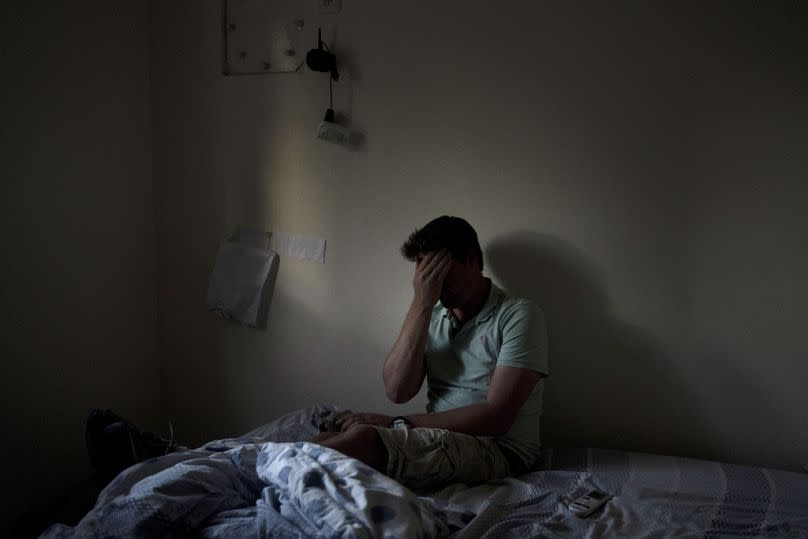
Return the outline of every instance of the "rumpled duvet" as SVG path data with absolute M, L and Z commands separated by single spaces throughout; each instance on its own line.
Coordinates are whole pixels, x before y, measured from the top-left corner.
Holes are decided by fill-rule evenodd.
M 74 528 L 54 524 L 43 537 L 281 537 L 435 537 L 450 533 L 457 539 L 553 537 L 808 537 L 808 474 L 662 455 L 591 448 L 545 449 L 542 464 L 522 476 L 476 485 L 457 483 L 420 498 L 395 481 L 342 454 L 303 441 L 330 427 L 342 409 L 321 403 L 287 414 L 240 437 L 213 441 L 193 451 L 172 454 L 133 466 L 118 476 L 100 495 L 96 507 Z M 569 512 L 569 502 L 593 487 L 615 496 L 602 508 L 586 519 Z
M 192 451 L 172 454 L 139 464 L 122 473 L 101 494 L 95 508 L 73 529 L 59 524 L 48 529 L 42 537 L 184 537 L 191 535 L 206 537 L 332 537 L 353 538 L 376 537 L 439 537 L 459 530 L 474 518 L 475 514 L 451 504 L 436 505 L 419 497 L 395 481 L 356 460 L 324 447 L 306 442 L 284 443 L 268 442 L 244 445 L 222 452 Z

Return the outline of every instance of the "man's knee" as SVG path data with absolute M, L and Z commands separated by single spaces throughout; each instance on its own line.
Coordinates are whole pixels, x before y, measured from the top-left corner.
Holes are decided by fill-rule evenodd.
M 336 433 L 330 436 L 320 437 L 315 443 L 340 450 L 367 447 L 371 447 L 380 442 L 380 438 L 374 428 L 368 425 L 354 425 L 346 430 Z
M 387 450 L 377 430 L 373 426 L 361 424 L 352 427 L 336 436 L 323 442 L 322 445 L 335 449 L 347 455 L 360 460 L 382 472 L 385 470 L 387 462 Z
M 384 446 L 377 429 L 370 425 L 360 424 L 352 427 L 345 431 L 345 436 L 354 444 L 362 447 L 378 449 Z
M 373 426 L 365 424 L 355 424 L 350 427 L 344 432 L 346 435 L 363 439 L 368 440 L 373 438 L 373 436 L 378 436 L 378 434 Z
M 320 444 L 325 441 L 339 434 L 339 432 L 322 432 L 316 435 L 315 435 L 309 440 L 311 443 Z

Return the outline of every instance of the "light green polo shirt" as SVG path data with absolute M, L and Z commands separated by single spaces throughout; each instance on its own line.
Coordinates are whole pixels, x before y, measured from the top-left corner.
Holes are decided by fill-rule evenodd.
M 427 412 L 440 412 L 485 401 L 494 370 L 498 365 L 530 369 L 548 375 L 547 336 L 543 312 L 532 301 L 510 297 L 492 282 L 487 303 L 476 316 L 469 320 L 457 331 L 457 323 L 452 313 L 439 302 L 434 307 L 430 323 L 425 356 L 426 373 L 428 388 Z M 542 377 L 518 413 L 513 425 L 507 434 L 497 438 L 497 442 L 511 450 L 523 459 L 527 466 L 532 466 L 539 454 L 540 442 L 540 421 L 544 381 Z

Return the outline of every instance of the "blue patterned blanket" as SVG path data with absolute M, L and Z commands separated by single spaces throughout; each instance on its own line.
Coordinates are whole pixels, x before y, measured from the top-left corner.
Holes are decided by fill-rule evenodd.
M 808 474 L 660 455 L 598 449 L 545 450 L 543 466 L 522 476 L 475 486 L 456 484 L 422 498 L 394 481 L 345 455 L 306 442 L 337 410 L 332 406 L 318 405 L 280 418 L 241 437 L 214 441 L 197 449 L 146 461 L 124 471 L 102 492 L 94 509 L 74 528 L 56 523 L 42 537 L 247 537 L 437 537 L 451 534 L 456 538 L 507 537 L 808 537 Z M 599 488 L 614 496 L 605 506 L 584 520 L 568 511 L 569 502 L 591 488 Z
M 459 530 L 474 518 L 474 514 L 450 503 L 438 508 L 382 474 L 335 451 L 307 442 L 285 443 L 247 444 L 221 453 L 188 452 L 156 459 L 119 476 L 105 491 L 96 507 L 74 528 L 56 525 L 44 537 L 185 537 L 195 534 L 205 537 L 336 537 L 351 538 L 388 537 L 440 537 Z

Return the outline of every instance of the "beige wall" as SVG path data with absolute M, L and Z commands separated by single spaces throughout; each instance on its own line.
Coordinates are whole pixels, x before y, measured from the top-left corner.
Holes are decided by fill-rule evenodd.
M 0 219 L 3 228 L 2 299 L 2 363 L 3 433 L 2 456 L 4 480 L 0 536 L 16 521 L 29 533 L 72 500 L 63 498 L 90 474 L 82 427 L 90 407 L 110 407 L 139 424 L 155 429 L 160 395 L 154 340 L 155 313 L 153 200 L 148 93 L 148 4 L 142 1 L 99 2 L 5 2 L 2 6 L 2 89 Z
M 319 142 L 312 135 L 327 105 L 327 76 L 320 74 L 221 77 L 219 2 L 153 2 L 154 156 L 158 209 L 159 346 L 171 407 L 182 437 L 196 441 L 242 431 L 286 411 L 321 399 L 359 409 L 417 411 L 423 400 L 399 407 L 386 403 L 380 380 L 381 362 L 398 331 L 411 293 L 411 268 L 396 251 L 411 229 L 442 213 L 466 216 L 479 231 L 489 274 L 516 293 L 535 299 L 547 311 L 552 347 L 544 426 L 546 444 L 581 444 L 663 452 L 785 467 L 808 463 L 808 417 L 803 388 L 808 372 L 803 324 L 808 314 L 808 260 L 802 236 L 808 226 L 806 68 L 801 28 L 806 16 L 791 3 L 753 7 L 634 3 L 553 3 L 385 2 L 346 0 L 338 17 L 306 13 L 312 43 L 319 23 L 343 61 L 343 78 L 335 87 L 335 105 L 367 139 L 358 152 Z M 204 297 L 218 241 L 239 223 L 325 237 L 329 241 L 325 266 L 283 257 L 266 332 L 220 322 L 205 312 Z

